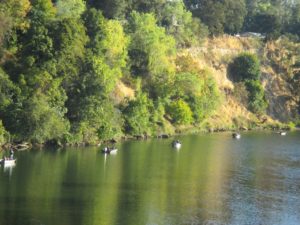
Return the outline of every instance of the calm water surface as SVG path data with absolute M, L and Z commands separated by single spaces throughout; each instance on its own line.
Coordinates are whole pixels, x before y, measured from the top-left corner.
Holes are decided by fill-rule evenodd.
M 16 153 L 17 163 L 14 168 L 1 168 L 0 175 L 0 225 L 145 225 L 218 224 L 248 225 L 252 224 L 289 225 L 300 224 L 300 132 L 293 132 L 284 137 L 270 132 L 254 133 L 243 133 L 240 140 L 233 140 L 229 133 L 184 136 L 180 138 L 183 144 L 181 150 L 175 150 L 170 147 L 171 140 L 151 140 L 139 142 L 135 141 L 126 142 L 118 146 L 119 152 L 115 155 L 102 155 L 99 148 L 69 149 L 65 150 L 53 149 L 42 151 L 35 150 Z

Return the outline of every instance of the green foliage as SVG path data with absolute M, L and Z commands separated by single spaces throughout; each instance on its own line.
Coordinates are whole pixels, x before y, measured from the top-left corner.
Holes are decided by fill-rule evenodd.
M 48 19 L 54 18 L 56 14 L 56 9 L 53 4 L 51 0 L 31 0 L 32 8 L 30 13 L 44 15 L 42 16 Z
M 171 59 L 175 53 L 175 42 L 174 38 L 166 34 L 164 28 L 157 26 L 155 17 L 151 14 L 140 14 L 136 12 L 132 12 L 129 20 L 128 29 L 128 33 L 130 34 L 131 40 L 129 47 L 129 55 L 131 63 L 130 68 L 131 73 L 135 76 L 143 76 L 146 80 L 150 81 L 152 91 L 154 95 L 158 95 L 163 94 L 165 87 L 172 81 L 175 70 L 175 65 Z
M 174 2 L 167 2 L 164 6 L 161 11 L 158 15 L 158 21 L 160 25 L 166 28 L 167 33 L 173 36 L 176 40 L 178 46 L 190 46 L 198 44 L 201 38 L 207 37 L 207 28 L 197 19 L 192 17 L 192 13 L 188 11 L 185 7 L 184 3 L 181 1 L 176 1 Z
M 218 104 L 220 101 L 220 95 L 215 81 L 210 72 L 206 70 L 200 69 L 198 64 L 193 59 L 190 55 L 180 56 L 176 61 L 180 72 L 176 74 L 173 91 L 174 95 L 181 98 L 186 99 L 192 110 L 195 122 L 199 123 L 212 114 L 212 112 L 216 109 Z
M 183 72 L 181 73 L 177 73 L 175 77 L 174 86 L 173 91 L 175 96 L 179 97 L 183 97 L 186 95 L 200 95 L 203 87 L 204 82 L 200 78 L 198 74 L 194 73 L 187 72 Z
M 124 18 L 127 11 L 126 11 L 128 7 L 128 1 L 124 0 L 104 0 L 98 1 L 92 0 L 88 0 L 87 3 L 91 6 L 96 8 L 100 10 L 104 13 L 105 17 L 111 19 L 120 19 Z
M 246 97 L 247 105 L 248 109 L 254 113 L 259 114 L 263 114 L 268 106 L 265 96 L 264 89 L 261 84 L 259 80 L 260 76 L 260 64 L 258 59 L 256 55 L 248 53 L 243 53 L 236 57 L 233 61 L 229 66 L 228 70 L 231 77 L 233 81 L 238 82 L 244 82 L 242 83 L 237 83 L 237 87 L 245 85 L 247 93 L 244 93 L 243 88 L 239 89 L 240 93 L 236 93 L 241 99 L 244 103 Z
M 3 145 L 7 140 L 6 141 L 8 133 L 5 129 L 3 125 L 1 119 L 0 122 L 0 148 L 2 144 Z
M 10 34 L 12 27 L 12 18 L 5 12 L 0 11 L 0 50 L 8 35 L 9 32 Z M 0 6 L 1 8 L 1 4 Z
M 131 0 L 131 4 L 129 4 L 130 10 L 131 11 L 133 10 L 145 13 L 149 13 L 160 14 L 160 10 L 162 9 L 164 5 L 167 1 L 168 0 L 150 0 L 152 1 L 146 0 Z
M 58 13 L 59 17 L 66 18 L 80 18 L 81 14 L 86 10 L 85 2 L 82 0 L 58 0 L 56 4 L 57 10 L 57 15 Z
M 218 35 L 223 33 L 224 31 L 230 33 L 235 33 L 240 31 L 242 27 L 246 13 L 246 8 L 244 0 L 228 0 L 224 1 L 214 0 L 186 0 L 186 5 L 187 3 L 189 9 L 191 9 L 194 15 L 200 18 L 203 23 L 208 26 L 209 30 L 212 35 Z
M 15 131 L 19 138 L 32 141 L 32 142 L 43 143 L 49 140 L 57 139 L 61 139 L 68 131 L 68 122 L 59 113 L 56 108 L 51 107 L 47 101 L 45 96 L 41 95 L 36 95 L 31 98 L 25 101 L 24 102 L 23 108 L 20 114 L 20 118 L 22 119 L 22 123 L 16 124 L 19 129 L 18 131 Z
M 191 56 L 176 56 L 176 48 L 197 46 L 203 37 L 207 35 L 207 25 L 211 35 L 240 32 L 246 12 L 244 0 L 185 0 L 185 6 L 182 0 L 171 1 L 165 0 L 101 0 L 54 0 L 1 0 L 0 7 L 0 119 L 3 123 L 0 127 L 0 143 L 3 139 L 3 132 L 9 132 L 14 140 L 25 140 L 42 143 L 55 139 L 73 143 L 87 143 L 96 144 L 102 141 L 120 137 L 124 134 L 138 135 L 159 133 L 174 130 L 173 124 L 188 125 L 194 122 L 200 123 L 214 111 L 220 99 L 217 86 L 209 71 L 203 70 Z M 255 0 L 251 3 L 247 0 L 247 20 L 244 27 L 260 32 L 266 32 L 272 35 L 282 32 L 300 33 L 292 30 L 298 27 L 300 15 L 296 5 L 275 1 L 267 0 L 261 1 Z M 248 108 L 256 113 L 262 113 L 266 107 L 263 90 L 258 81 L 260 75 L 259 62 L 255 56 L 250 54 L 242 54 L 234 60 L 229 70 L 235 81 L 245 82 Z M 114 96 L 124 82 L 138 94 L 130 100 L 117 101 Z
M 233 81 L 238 82 L 248 80 L 256 80 L 260 78 L 260 63 L 256 55 L 249 53 L 243 53 L 236 57 L 233 61 L 229 66 L 228 71 L 229 69 L 229 74 Z
M 107 140 L 121 136 L 122 132 L 123 121 L 120 113 L 117 109 L 113 107 L 112 103 L 106 99 L 100 99 L 94 96 L 86 96 L 85 98 L 77 99 L 76 105 L 72 107 L 73 111 L 69 116 L 72 123 L 71 132 L 75 139 L 73 142 L 81 143 L 85 143 L 96 144 L 100 141 Z
M 263 114 L 265 111 L 268 105 L 268 104 L 265 98 L 264 90 L 261 84 L 258 80 L 247 80 L 245 83 L 248 93 L 249 93 L 248 98 L 248 106 L 249 110 L 255 113 L 259 114 Z
M 245 1 L 243 0 L 229 0 L 225 1 L 225 10 L 224 8 L 225 14 L 225 19 L 224 30 L 226 33 L 233 34 L 238 33 L 242 29 L 244 21 L 246 14 L 246 8 Z
M 296 124 L 294 122 L 290 121 L 287 125 L 288 126 L 290 130 L 292 130 L 296 129 Z
M 200 95 L 192 95 L 190 98 L 190 103 L 193 114 L 195 121 L 199 123 L 203 121 L 204 119 L 209 117 L 217 107 L 220 102 L 220 95 L 215 81 L 210 74 L 207 74 L 207 77 L 200 83 L 202 87 L 201 86 L 201 91 Z
M 193 121 L 193 114 L 189 106 L 184 100 L 180 99 L 179 100 L 173 101 L 168 107 L 167 111 L 168 113 L 176 124 L 183 125 L 187 125 L 192 123 Z
M 90 9 L 83 15 L 83 19 L 86 26 L 89 39 L 83 61 L 83 66 L 81 69 L 80 74 L 75 80 L 74 86 L 69 91 L 67 104 L 68 110 L 68 117 L 72 124 L 71 132 L 76 137 L 73 141 L 77 142 L 92 143 L 97 143 L 102 140 L 110 139 L 121 135 L 122 122 L 120 112 L 113 106 L 113 102 L 110 99 L 110 94 L 114 89 L 117 82 L 122 76 L 124 67 L 126 66 L 127 50 L 128 40 L 124 33 L 121 25 L 118 21 L 105 19 L 100 12 L 94 9 Z
M 122 25 L 118 21 L 114 20 L 108 20 L 104 18 L 100 12 L 94 9 L 90 9 L 84 16 L 84 20 L 87 27 L 87 32 L 90 38 L 88 45 L 90 49 L 87 56 L 87 71 L 89 76 L 93 77 L 97 76 L 95 83 L 90 85 L 96 86 L 100 86 L 102 90 L 104 90 L 107 95 L 113 90 L 117 80 L 122 76 L 122 71 L 126 65 L 127 53 L 128 39 L 125 35 Z M 91 82 L 94 82 L 92 78 Z
M 150 101 L 145 93 L 138 93 L 136 99 L 129 101 L 127 106 L 124 108 L 123 112 L 125 120 L 125 131 L 130 134 L 133 135 L 138 135 L 149 134 L 150 132 L 151 125 L 150 120 L 151 115 L 149 109 L 151 106 L 152 108 L 152 102 Z
M 269 14 L 255 14 L 251 19 L 251 23 L 250 21 L 247 25 L 247 30 L 255 32 L 262 33 L 270 35 L 274 35 L 278 34 L 279 35 L 281 31 L 281 27 L 280 18 L 275 15 Z
M 29 25 L 29 21 L 26 17 L 30 9 L 31 5 L 29 0 L 21 0 L 17 1 L 13 0 L 2 0 L 0 3 L 0 41 L 1 39 L 1 31 L 6 31 L 6 36 L 11 31 L 10 29 L 14 28 L 19 29 L 23 31 L 27 29 Z
M 1 115 L 5 114 L 7 107 L 13 103 L 14 98 L 18 95 L 20 91 L 13 83 L 9 78 L 7 74 L 0 68 L 0 117 L 1 119 Z

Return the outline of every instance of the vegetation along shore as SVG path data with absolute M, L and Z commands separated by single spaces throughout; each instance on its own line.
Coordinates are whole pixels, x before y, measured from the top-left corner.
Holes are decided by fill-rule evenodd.
M 187 132 L 262 129 L 291 129 L 299 126 L 300 66 L 300 57 L 299 30 L 300 24 L 299 1 L 281 3 L 272 1 L 229 0 L 220 2 L 215 0 L 203 1 L 138 0 L 134 1 L 116 0 L 95 1 L 91 0 L 2 0 L 0 4 L 0 146 L 26 147 L 33 145 L 55 144 L 62 145 L 97 145 L 103 142 L 125 138 L 164 137 Z

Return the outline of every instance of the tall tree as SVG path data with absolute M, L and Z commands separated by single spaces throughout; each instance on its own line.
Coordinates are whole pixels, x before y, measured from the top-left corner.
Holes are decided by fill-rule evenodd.
M 87 2 L 89 6 L 93 7 L 102 11 L 105 17 L 111 19 L 121 19 L 125 18 L 129 6 L 129 2 L 126 0 L 88 0 Z
M 186 3 L 189 9 L 192 10 L 193 14 L 201 19 L 202 22 L 207 25 L 211 34 L 215 35 L 222 34 L 224 31 L 229 33 L 233 33 L 237 32 L 241 30 L 246 13 L 246 6 L 244 0 L 186 0 Z
M 147 82 L 150 82 L 153 93 L 155 95 L 163 94 L 166 90 L 165 88 L 170 84 L 175 73 L 175 65 L 172 59 L 175 52 L 175 41 L 172 36 L 167 35 L 164 28 L 157 26 L 155 17 L 151 14 L 141 14 L 133 11 L 129 20 L 128 28 L 127 28 L 131 38 L 129 49 L 129 55 L 131 63 L 131 71 L 132 75 L 146 78 Z
M 67 104 L 69 109 L 68 116 L 72 123 L 72 130 L 76 135 L 80 141 L 91 142 L 98 142 L 99 139 L 111 137 L 120 133 L 121 129 L 122 123 L 116 108 L 114 108 L 113 103 L 110 99 L 110 94 L 113 91 L 118 80 L 122 75 L 122 69 L 126 66 L 127 50 L 128 41 L 126 37 L 121 24 L 115 20 L 108 20 L 103 16 L 101 12 L 94 9 L 90 9 L 84 14 L 83 19 L 87 29 L 87 33 L 89 37 L 89 41 L 87 44 L 87 49 L 80 74 L 74 83 L 74 87 L 70 90 L 69 97 Z
M 79 18 L 81 15 L 86 9 L 85 2 L 81 0 L 58 0 L 56 5 L 57 9 L 57 13 L 60 17 L 65 18 Z
M 199 19 L 192 17 L 192 13 L 187 10 L 182 0 L 177 1 L 170 1 L 165 3 L 157 17 L 159 25 L 165 27 L 168 34 L 172 35 L 176 40 L 178 46 L 185 46 L 183 47 L 199 44 L 199 41 L 207 35 L 207 28 L 203 25 Z

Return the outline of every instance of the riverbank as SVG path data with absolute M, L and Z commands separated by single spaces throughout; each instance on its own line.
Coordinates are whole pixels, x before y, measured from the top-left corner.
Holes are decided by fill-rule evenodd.
M 129 135 L 125 135 L 115 139 L 105 140 L 94 144 L 88 143 L 62 143 L 54 140 L 50 142 L 44 143 L 17 142 L 6 143 L 2 145 L 0 149 L 4 150 L 13 149 L 17 151 L 21 151 L 33 148 L 38 149 L 42 149 L 46 147 L 54 147 L 54 146 L 62 148 L 71 147 L 86 147 L 90 146 L 111 145 L 125 141 L 130 140 L 136 140 L 159 139 L 166 139 L 180 136 L 181 135 L 208 133 L 232 132 L 241 131 L 247 132 L 248 131 L 258 131 L 267 130 L 271 131 L 292 130 L 300 130 L 300 127 L 292 127 L 287 124 L 276 122 L 272 122 L 274 123 L 270 123 L 248 127 L 221 127 L 218 126 L 214 127 L 211 126 L 207 127 L 203 124 L 200 126 L 180 126 L 174 127 L 174 132 L 170 133 L 158 133 L 154 135 L 134 135 L 136 136 Z

